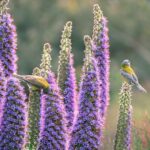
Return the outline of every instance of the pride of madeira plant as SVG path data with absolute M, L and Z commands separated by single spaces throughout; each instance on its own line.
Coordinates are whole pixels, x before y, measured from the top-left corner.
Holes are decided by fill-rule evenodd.
M 0 59 L 2 63 L 4 69 L 4 73 L 5 77 L 9 77 L 14 73 L 16 73 L 17 69 L 17 63 L 16 65 L 17 59 L 16 53 L 17 45 L 17 40 L 16 27 L 15 27 L 13 19 L 7 10 L 7 6 L 8 0 L 1 0 L 0 5 L 1 12 L 0 15 Z
M 73 66 L 73 55 L 71 52 L 71 38 L 70 40 L 72 29 L 72 22 L 68 21 L 70 22 L 67 22 L 64 28 L 64 30 L 62 34 L 61 42 L 60 49 L 61 47 L 59 59 L 58 74 L 58 83 L 61 89 L 61 91 L 63 98 L 64 103 L 67 114 L 67 121 L 68 121 L 67 125 L 68 129 L 71 129 L 74 124 L 76 118 L 77 104 L 77 99 L 76 94 L 77 96 L 76 87 L 77 89 L 76 84 L 75 70 Z
M 16 29 L 12 18 L 7 9 L 8 0 L 0 0 L 0 150 L 83 150 L 100 150 L 102 143 L 102 132 L 104 129 L 104 123 L 106 116 L 107 107 L 109 103 L 109 68 L 110 70 L 109 42 L 107 20 L 104 16 L 98 4 L 94 5 L 94 23 L 92 39 L 88 36 L 84 36 L 85 50 L 85 57 L 82 72 L 81 80 L 79 88 L 79 94 L 77 93 L 77 89 L 71 42 L 72 25 L 71 21 L 67 22 L 62 33 L 60 51 L 57 79 L 51 69 L 51 47 L 49 43 L 44 44 L 42 59 L 40 66 L 35 68 L 32 75 L 18 75 L 17 70 L 16 41 L 17 43 Z M 131 114 L 132 110 L 131 103 L 131 86 L 127 83 L 123 83 L 120 95 L 120 110 L 116 136 L 114 150 L 131 150 Z M 18 79 L 19 79 L 28 83 L 30 93 L 28 97 L 26 96 L 25 91 Z
M 95 57 L 97 61 L 99 74 L 100 79 L 100 83 L 101 101 L 101 106 L 100 111 L 101 109 L 101 115 L 103 119 L 105 119 L 107 108 L 107 107 L 109 103 L 109 72 L 110 68 L 109 61 L 110 63 L 109 49 L 109 39 L 108 34 L 107 19 L 104 17 L 102 12 L 99 6 L 100 5 L 95 4 L 94 7 L 93 11 L 94 15 L 94 22 L 92 39 L 93 41 L 92 46 Z
M 43 91 L 41 98 L 41 108 L 40 130 L 38 148 L 36 149 L 41 150 L 56 149 L 65 150 L 67 146 L 67 142 L 68 138 L 67 129 L 66 112 L 65 112 L 63 100 L 61 94 L 60 96 L 60 91 L 58 86 L 54 75 L 52 71 L 51 70 L 51 48 L 49 44 L 47 42 L 44 46 L 43 52 L 42 61 L 40 65 L 41 75 L 42 76 L 47 80 L 50 85 L 50 86 L 47 92 Z
M 27 131 L 27 123 L 28 125 L 27 116 L 27 110 L 26 95 L 24 89 L 20 84 L 20 82 L 16 79 L 12 77 L 12 73 L 16 73 L 17 66 L 16 61 L 17 61 L 16 50 L 16 29 L 13 23 L 13 20 L 7 10 L 7 6 L 8 0 L 1 0 L 0 3 L 0 51 L 1 71 L 4 73 L 1 73 L 1 84 L 0 82 L 1 90 L 0 114 L 0 149 L 3 150 L 18 149 L 16 150 L 24 149 L 27 139 L 26 133 Z M 7 82 L 4 85 L 3 81 Z
M 131 100 L 131 91 L 132 87 L 128 83 L 124 82 L 121 89 L 120 96 L 120 103 L 119 116 L 117 128 L 117 132 L 116 134 L 114 150 L 131 150 L 131 115 L 132 111 Z
M 24 149 L 27 139 L 26 133 L 27 131 L 27 107 L 25 91 L 24 90 L 17 79 L 13 78 L 10 77 L 7 81 L 6 90 L 7 91 L 5 100 L 3 105 L 2 112 L 3 113 L 2 115 L 0 129 L 0 149 L 3 150 L 12 150 L 10 149 L 17 150 Z
M 39 139 L 40 127 L 40 115 L 41 109 L 40 109 L 42 104 L 41 100 L 42 94 L 43 93 L 41 89 L 31 85 L 30 87 L 29 104 L 29 121 L 28 138 L 28 143 L 27 148 L 30 149 L 37 149 L 38 139 Z M 51 65 L 50 67 L 51 55 L 50 57 L 51 48 L 49 44 L 44 44 L 42 60 L 41 65 L 40 63 L 40 68 L 36 67 L 33 71 L 33 76 L 43 76 L 43 78 L 47 79 L 48 73 L 50 69 Z
M 69 145 L 69 150 L 80 149 L 78 150 L 85 149 L 94 150 L 98 150 L 100 146 L 101 142 L 101 132 L 102 128 L 100 110 L 101 101 L 100 100 L 100 91 L 99 82 L 100 82 L 99 78 L 97 65 L 95 60 L 92 54 L 91 40 L 89 36 L 85 36 L 84 38 L 86 50 L 85 51 L 85 56 L 84 65 L 82 71 L 82 76 L 80 85 L 79 100 L 79 111 L 77 116 L 77 120 L 74 127 L 71 137 L 70 146 Z

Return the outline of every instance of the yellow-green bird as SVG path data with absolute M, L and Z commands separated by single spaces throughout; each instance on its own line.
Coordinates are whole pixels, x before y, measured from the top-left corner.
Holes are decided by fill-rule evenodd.
M 123 60 L 123 63 L 122 61 L 120 72 L 121 74 L 128 83 L 134 85 L 141 91 L 146 93 L 147 92 L 140 84 L 138 80 L 138 78 L 133 69 L 131 66 L 131 65 L 130 61 L 126 59 L 127 60 Z
M 37 87 L 35 88 L 48 89 L 49 88 L 49 84 L 43 77 L 34 75 L 22 75 L 14 74 L 13 76 L 19 79 L 20 80 L 21 80 L 27 83 L 32 86 Z

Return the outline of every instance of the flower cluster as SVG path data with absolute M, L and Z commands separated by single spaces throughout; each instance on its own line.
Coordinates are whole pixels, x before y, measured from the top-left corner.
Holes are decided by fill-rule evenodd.
M 100 112 L 100 102 L 101 104 L 100 98 L 99 79 L 96 61 L 95 60 L 92 56 L 91 51 L 91 41 L 89 37 L 90 36 L 85 36 L 85 44 L 86 48 L 85 53 L 86 53 L 81 82 L 80 84 L 79 103 L 79 111 L 77 116 L 77 120 L 74 127 L 73 131 L 71 135 L 71 139 L 70 143 L 69 150 L 80 149 L 93 149 L 98 150 L 100 146 L 101 142 L 101 132 L 102 128 Z
M 25 149 L 32 150 L 98 150 L 102 143 L 102 135 L 104 127 L 104 121 L 106 117 L 106 112 L 109 101 L 109 70 L 110 68 L 109 43 L 107 19 L 104 16 L 98 4 L 94 5 L 94 23 L 92 39 L 88 36 L 84 36 L 85 50 L 85 55 L 78 95 L 77 90 L 77 86 L 71 42 L 72 26 L 72 21 L 67 22 L 62 33 L 58 66 L 58 74 L 57 79 L 51 69 L 51 47 L 49 43 L 44 44 L 42 59 L 40 65 L 34 69 L 32 75 L 17 75 L 17 64 L 16 47 L 17 49 L 16 29 L 10 14 L 7 11 L 7 4 L 9 0 L 1 0 L 0 3 L 0 150 L 21 150 Z M 131 87 L 128 83 L 123 83 L 120 95 L 120 111 L 114 149 L 117 150 L 131 150 L 131 120 L 132 116 L 131 97 Z M 26 97 L 24 88 L 21 85 L 18 79 L 25 81 L 28 85 L 30 94 Z M 44 84 L 46 86 L 40 86 Z
M 17 59 L 16 52 L 17 45 L 16 32 L 16 28 L 13 22 L 13 20 L 10 14 L 6 12 L 5 12 L 1 14 L 0 15 L 0 40 L 0 59 L 4 68 L 4 74 L 6 77 L 10 77 L 13 73 L 16 73 L 17 67 L 16 63 Z
M 50 87 L 47 93 L 43 93 L 41 99 L 41 113 L 40 130 L 40 134 L 39 141 L 38 150 L 45 150 L 52 149 L 65 150 L 67 146 L 67 142 L 68 138 L 67 133 L 67 129 L 66 125 L 67 125 L 64 106 L 62 99 L 62 98 L 60 95 L 59 89 L 55 80 L 53 73 L 49 72 L 48 77 L 48 81 L 51 86 Z
M 94 21 L 93 38 L 92 36 L 93 41 L 92 46 L 95 58 L 96 58 L 98 65 L 99 74 L 101 83 L 100 85 L 101 97 L 101 115 L 104 119 L 105 118 L 106 110 L 107 112 L 107 107 L 109 103 L 109 72 L 110 68 L 109 61 L 110 63 L 109 48 L 109 40 L 108 33 L 107 20 L 103 15 L 99 6 L 97 4 L 95 5 L 94 6 Z
M 77 90 L 76 81 L 75 70 L 73 66 L 73 55 L 71 52 L 71 40 L 70 38 L 72 30 L 72 22 L 67 22 L 64 28 L 63 34 L 62 35 L 61 44 L 60 48 L 61 47 L 59 59 L 58 77 L 58 82 L 61 89 L 61 93 L 62 93 L 64 99 L 64 103 L 67 114 L 68 125 L 67 126 L 69 130 L 70 133 L 76 119 L 77 103 L 77 95 L 76 88 Z
M 1 122 L 0 131 L 0 149 L 2 150 L 7 149 L 5 150 L 15 149 L 19 149 L 17 150 L 23 149 L 26 143 L 26 139 L 27 121 L 27 107 L 25 91 L 24 90 L 17 79 L 13 78 L 9 78 L 7 82 L 6 89 L 7 92 L 5 101 L 2 109 L 3 113 Z

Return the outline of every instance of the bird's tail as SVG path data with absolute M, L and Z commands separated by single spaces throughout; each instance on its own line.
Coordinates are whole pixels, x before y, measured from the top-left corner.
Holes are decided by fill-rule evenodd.
M 19 75 L 17 74 L 13 74 L 14 77 L 20 80 L 25 81 L 24 76 Z
M 138 83 L 137 87 L 139 90 L 145 93 L 147 93 L 146 89 L 145 89 L 139 84 Z

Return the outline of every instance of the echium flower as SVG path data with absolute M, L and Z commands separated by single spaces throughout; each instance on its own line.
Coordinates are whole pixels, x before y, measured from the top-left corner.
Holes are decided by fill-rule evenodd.
M 32 149 L 33 149 L 33 150 L 37 148 L 38 139 L 40 130 L 39 124 L 40 120 L 40 108 L 41 104 L 40 101 L 41 93 L 41 89 L 31 86 L 29 89 L 30 94 L 29 95 L 29 105 L 28 103 L 29 109 L 29 118 L 28 116 L 29 120 L 28 133 L 28 142 L 26 146 L 29 150 Z M 35 68 L 33 71 L 33 75 L 40 75 L 40 71 L 39 68 Z
M 1 123 L 2 111 L 3 106 L 6 96 L 6 80 L 4 76 L 3 67 L 1 63 L 1 60 L 0 62 L 0 125 L 1 127 Z
M 61 42 L 60 48 L 61 48 L 59 57 L 58 76 L 58 83 L 62 91 L 65 89 L 64 83 L 66 79 L 66 75 L 65 77 L 66 71 L 66 65 L 68 64 L 69 56 L 71 49 L 71 39 L 70 39 L 72 31 L 72 22 L 68 21 L 70 22 L 67 22 L 62 33 Z
M 92 40 L 93 40 L 92 47 L 94 54 L 98 64 L 99 73 L 101 84 L 100 83 L 101 99 L 101 115 L 103 118 L 104 120 L 106 112 L 107 111 L 107 107 L 109 103 L 109 76 L 110 66 L 109 45 L 108 29 L 107 24 L 107 19 L 104 17 L 100 8 L 98 4 L 94 5 L 94 24 Z
M 29 135 L 28 146 L 26 146 L 30 149 L 36 149 L 37 147 L 39 137 L 40 129 L 40 120 L 41 102 L 41 98 L 43 94 L 42 90 L 37 88 L 32 87 L 30 88 L 29 105 Z M 33 75 L 41 76 L 45 78 L 47 81 L 49 70 L 50 72 L 51 64 L 51 54 L 50 56 L 51 51 L 51 47 L 49 43 L 45 43 L 43 49 L 43 53 L 41 62 L 40 67 L 41 68 L 36 67 L 33 71 Z
M 120 102 L 119 117 L 118 122 L 116 135 L 115 139 L 115 143 L 114 150 L 130 150 L 131 148 L 131 115 L 132 111 L 131 100 L 131 85 L 127 84 L 129 83 L 124 82 L 121 89 L 120 96 Z
M 84 150 L 86 149 L 91 150 L 98 150 L 100 146 L 101 142 L 101 132 L 102 128 L 100 112 L 100 102 L 101 104 L 100 96 L 100 92 L 99 81 L 100 83 L 98 72 L 97 64 L 95 60 L 92 55 L 91 48 L 91 40 L 89 36 L 85 36 L 84 41 L 85 39 L 85 44 L 86 48 L 85 53 L 85 57 L 82 75 L 80 86 L 79 97 L 79 105 L 78 103 L 79 111 L 77 116 L 77 120 L 74 127 L 72 132 L 71 137 L 69 148 L 69 150 L 75 150 L 73 149 Z
M 67 123 L 66 119 L 64 106 L 62 98 L 60 95 L 59 89 L 55 80 L 55 78 L 52 72 L 50 71 L 48 75 L 48 81 L 50 85 L 49 89 L 47 93 L 43 93 L 41 99 L 41 112 L 40 131 L 40 137 L 39 139 L 38 150 L 67 150 L 68 140 L 69 140 L 67 134 L 67 129 L 66 125 Z
M 26 97 L 25 92 L 23 88 L 18 80 L 14 78 L 10 78 L 7 80 L 7 84 L 6 88 L 7 92 L 3 107 L 3 112 L 0 130 L 0 149 L 3 150 L 19 150 L 24 149 L 25 143 L 26 145 L 26 141 L 27 135 L 26 137 L 27 125 L 27 110 Z
M 6 77 L 10 77 L 13 73 L 16 73 L 17 67 L 16 63 L 17 59 L 16 53 L 17 43 L 16 32 L 16 28 L 14 24 L 14 22 L 11 16 L 7 11 L 3 11 L 0 15 L 0 59 L 4 68 L 4 73 Z
M 61 47 L 59 59 L 58 76 L 58 83 L 61 89 L 61 94 L 63 95 L 64 99 L 65 108 L 67 113 L 67 114 L 68 126 L 67 124 L 68 129 L 72 129 L 72 127 L 75 121 L 76 111 L 77 110 L 76 97 L 77 93 L 76 92 L 77 87 L 76 84 L 75 70 L 73 64 L 73 55 L 71 52 L 71 40 L 70 38 L 72 30 L 72 22 L 68 21 L 70 22 L 67 22 L 64 28 L 64 30 L 62 34 L 61 44 L 60 48 Z

